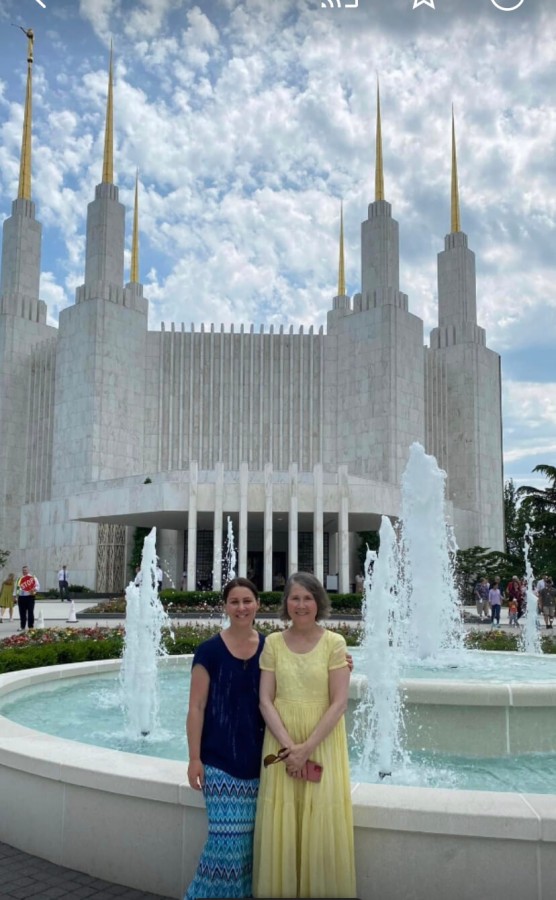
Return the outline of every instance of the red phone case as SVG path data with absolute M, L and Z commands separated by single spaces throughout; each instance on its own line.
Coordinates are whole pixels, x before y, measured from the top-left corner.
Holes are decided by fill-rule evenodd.
M 306 764 L 307 780 L 313 782 L 317 783 L 321 781 L 323 766 L 309 759 Z

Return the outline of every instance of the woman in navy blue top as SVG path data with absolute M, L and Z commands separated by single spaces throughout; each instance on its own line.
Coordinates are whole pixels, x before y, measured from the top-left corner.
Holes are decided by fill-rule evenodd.
M 254 628 L 254 620 L 260 604 L 256 587 L 250 580 L 241 577 L 231 580 L 224 589 L 223 599 L 230 626 L 199 646 L 193 658 L 187 729 L 189 752 L 188 780 L 191 787 L 204 793 L 208 818 L 208 838 L 202 853 L 196 875 L 185 894 L 185 900 L 201 898 L 244 898 L 252 895 L 252 867 L 253 835 L 264 729 L 264 722 L 259 710 L 259 659 L 265 639 Z

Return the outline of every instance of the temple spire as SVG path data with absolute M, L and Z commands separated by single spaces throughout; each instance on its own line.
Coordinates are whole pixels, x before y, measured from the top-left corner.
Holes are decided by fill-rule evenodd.
M 113 184 L 113 83 L 113 59 L 112 42 L 110 49 L 109 77 L 107 103 L 103 165 L 102 183 Z
M 456 233 L 461 231 L 459 196 L 457 161 L 456 144 L 455 127 L 454 110 L 452 105 L 452 162 L 451 185 L 451 233 Z
M 138 169 L 136 173 L 135 192 L 133 229 L 131 257 L 130 283 L 138 284 L 140 280 L 139 277 L 139 236 L 138 213 Z
M 375 201 L 381 200 L 385 200 L 384 191 L 384 181 L 383 160 L 382 143 L 381 120 L 380 100 L 379 83 L 377 78 L 377 106 L 376 129 L 376 153 L 375 176 Z
M 345 269 L 344 258 L 344 238 L 343 215 L 343 200 L 341 206 L 340 232 L 339 247 L 339 259 L 338 282 L 338 291 L 337 296 L 341 297 L 346 296 Z
M 31 200 L 31 147 L 32 125 L 32 74 L 34 34 L 31 29 L 21 29 L 28 38 L 27 55 L 27 75 L 26 94 L 24 114 L 18 192 L 18 199 Z

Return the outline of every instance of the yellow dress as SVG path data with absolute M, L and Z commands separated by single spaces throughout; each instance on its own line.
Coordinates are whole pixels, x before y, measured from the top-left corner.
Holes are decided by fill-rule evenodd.
M 14 584 L 13 580 L 9 581 L 6 579 L 2 584 L 0 594 L 0 609 L 7 609 L 9 610 L 14 608 L 13 589 Z
M 328 736 L 316 749 L 310 758 L 324 766 L 321 783 L 314 783 L 295 779 L 287 775 L 285 765 L 279 762 L 262 769 L 255 826 L 253 896 L 263 898 L 352 898 L 356 896 L 353 828 L 347 742 L 343 717 Z M 291 738 L 297 743 L 303 742 L 312 732 L 329 705 L 328 671 L 346 666 L 346 645 L 343 637 L 323 628 L 323 636 L 310 652 L 299 654 L 288 649 L 282 633 L 268 635 L 260 661 L 261 669 L 274 671 L 276 678 L 275 706 Z M 267 728 L 262 754 L 277 753 L 279 745 Z

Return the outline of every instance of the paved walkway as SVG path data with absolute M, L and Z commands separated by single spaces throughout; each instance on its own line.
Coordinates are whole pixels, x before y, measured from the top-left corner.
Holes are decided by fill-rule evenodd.
M 82 873 L 59 866 L 14 848 L 6 844 L 0 843 L 0 900 L 26 900 L 30 898 L 37 900 L 54 900 L 59 897 L 63 900 L 85 900 L 85 898 L 132 900 L 170 900 L 170 898 L 135 890 L 124 886 L 112 884 Z

